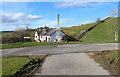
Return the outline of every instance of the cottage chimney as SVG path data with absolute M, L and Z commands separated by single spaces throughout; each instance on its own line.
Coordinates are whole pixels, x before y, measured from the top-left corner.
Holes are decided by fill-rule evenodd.
M 59 15 L 58 13 L 58 18 L 57 29 L 59 29 Z
M 56 36 L 60 37 L 60 29 L 59 25 L 60 27 L 59 22 L 59 15 L 58 13 L 58 18 L 57 27 L 57 31 Z
M 47 30 L 49 29 L 45 29 L 45 32 L 49 31 Z
M 62 39 L 60 31 L 60 29 L 59 25 L 60 27 L 59 22 L 59 13 L 57 18 L 58 18 L 57 22 L 58 20 L 57 25 L 56 34 L 55 41 L 58 42 Z

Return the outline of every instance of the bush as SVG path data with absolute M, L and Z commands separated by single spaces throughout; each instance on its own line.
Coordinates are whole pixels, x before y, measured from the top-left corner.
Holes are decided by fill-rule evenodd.
M 68 41 L 68 42 L 71 41 L 78 41 L 73 37 L 68 35 L 64 35 L 66 36 L 63 36 L 63 40 Z
M 2 43 L 11 43 L 24 42 L 29 42 L 27 41 L 31 42 L 31 39 L 25 39 L 22 37 L 30 37 L 30 31 L 22 30 L 18 30 L 20 31 L 15 31 L 12 37 L 6 37 L 2 38 Z
M 22 41 L 21 40 L 21 38 L 19 37 L 4 37 L 6 38 L 2 38 L 2 43 L 14 43 Z

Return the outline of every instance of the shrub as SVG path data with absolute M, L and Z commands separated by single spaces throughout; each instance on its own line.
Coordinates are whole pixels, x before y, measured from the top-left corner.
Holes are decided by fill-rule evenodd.
M 68 35 L 64 35 L 66 36 L 63 36 L 63 40 L 68 41 L 68 42 L 71 41 L 78 41 L 73 37 Z

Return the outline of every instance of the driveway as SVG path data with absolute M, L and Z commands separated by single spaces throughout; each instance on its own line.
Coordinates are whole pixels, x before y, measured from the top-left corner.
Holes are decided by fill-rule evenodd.
M 62 45 L 58 45 L 44 46 L 40 46 L 26 47 L 18 48 L 4 49 L 2 51 L 2 57 L 9 56 L 19 56 L 32 55 L 36 55 L 51 54 L 56 54 L 71 53 L 76 53 L 90 51 L 94 51 L 105 50 L 109 50 L 118 49 L 118 43 L 95 43 L 93 44 L 76 44 Z
M 86 53 L 70 53 L 68 54 L 54 55 L 47 58 L 44 63 L 42 67 L 41 72 L 38 72 L 34 75 L 110 75 L 108 71 L 99 66 L 99 64 L 98 64 L 92 59 L 90 59 Z

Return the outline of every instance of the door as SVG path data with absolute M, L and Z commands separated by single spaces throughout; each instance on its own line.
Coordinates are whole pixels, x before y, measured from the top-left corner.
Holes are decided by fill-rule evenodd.
M 50 36 L 49 38 L 49 43 L 50 41 Z
M 46 43 L 47 41 L 47 36 L 46 38 Z

